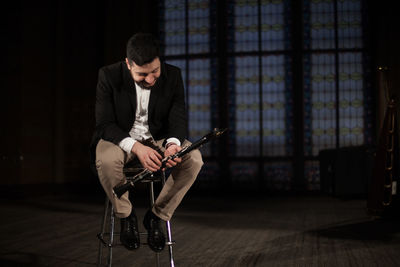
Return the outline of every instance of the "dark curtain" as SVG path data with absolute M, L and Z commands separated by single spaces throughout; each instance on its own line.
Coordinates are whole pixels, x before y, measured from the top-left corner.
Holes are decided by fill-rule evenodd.
M 125 58 L 125 43 L 131 35 L 138 31 L 157 33 L 157 1 L 113 1 L 109 0 L 71 1 L 9 1 L 2 17 L 5 28 L 2 43 L 6 45 L 3 56 L 2 87 L 1 108 L 3 120 L 1 128 L 1 166 L 2 174 L 1 185 L 42 184 L 42 183 L 57 184 L 80 182 L 91 182 L 93 175 L 90 171 L 88 149 L 94 125 L 94 103 L 98 69 L 102 66 Z

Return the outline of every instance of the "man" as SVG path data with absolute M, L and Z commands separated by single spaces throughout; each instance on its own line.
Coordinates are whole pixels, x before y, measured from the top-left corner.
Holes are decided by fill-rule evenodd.
M 113 204 L 116 216 L 121 218 L 121 243 L 128 249 L 137 249 L 140 245 L 140 241 L 136 216 L 127 192 L 119 199 L 112 193 L 113 187 L 126 182 L 123 172 L 124 165 L 133 160 L 139 160 L 143 167 L 153 172 L 160 170 L 162 158 L 176 153 L 181 150 L 181 146 L 191 144 L 185 139 L 187 132 L 187 121 L 185 107 L 183 82 L 179 68 L 173 66 L 160 61 L 158 41 L 150 34 L 138 33 L 131 37 L 127 44 L 127 55 L 125 62 L 121 62 L 101 68 L 99 72 L 96 96 L 96 128 L 92 144 L 95 149 L 96 167 L 99 179 L 107 195 Z M 147 211 L 144 217 L 143 223 L 148 233 L 148 243 L 151 249 L 157 252 L 161 251 L 165 245 L 165 237 L 160 226 L 160 220 L 169 220 L 184 196 L 195 180 L 203 163 L 201 155 L 197 149 L 182 157 L 167 162 L 167 167 L 173 167 L 171 175 L 167 180 L 152 208 Z

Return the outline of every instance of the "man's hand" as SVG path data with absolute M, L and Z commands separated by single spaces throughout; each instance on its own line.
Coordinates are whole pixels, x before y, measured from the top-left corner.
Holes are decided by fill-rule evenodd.
M 170 144 L 166 150 L 165 149 L 164 156 L 167 157 L 174 154 L 178 152 L 182 149 L 181 147 L 175 144 Z M 183 160 L 180 158 L 176 158 L 172 160 L 168 160 L 166 164 L 167 167 L 170 168 L 174 166 L 175 166 Z
M 154 172 L 160 169 L 161 165 L 162 156 L 155 150 L 138 142 L 137 142 L 133 145 L 132 149 L 132 153 L 134 153 L 138 158 L 144 168 Z

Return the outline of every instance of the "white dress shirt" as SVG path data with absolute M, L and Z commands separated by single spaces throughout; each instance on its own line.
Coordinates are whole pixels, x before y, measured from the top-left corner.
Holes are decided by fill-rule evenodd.
M 146 89 L 141 87 L 135 83 L 136 91 L 137 105 L 134 123 L 129 133 L 130 137 L 125 138 L 118 144 L 122 149 L 128 153 L 131 153 L 133 145 L 138 141 L 141 141 L 146 139 L 153 138 L 149 130 L 148 119 L 148 107 L 150 96 L 151 89 Z M 180 146 L 180 142 L 179 139 L 173 137 L 166 140 L 166 144 L 170 143 L 174 143 Z

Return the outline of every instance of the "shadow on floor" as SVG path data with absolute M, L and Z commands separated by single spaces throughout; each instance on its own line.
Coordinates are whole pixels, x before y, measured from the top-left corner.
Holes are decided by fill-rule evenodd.
M 372 219 L 368 221 L 364 221 L 356 223 L 352 223 L 346 224 L 347 223 L 336 224 L 331 226 L 309 231 L 308 232 L 309 234 L 321 236 L 329 238 L 340 239 L 365 240 L 395 241 L 400 242 L 397 234 L 400 233 L 400 219 Z

